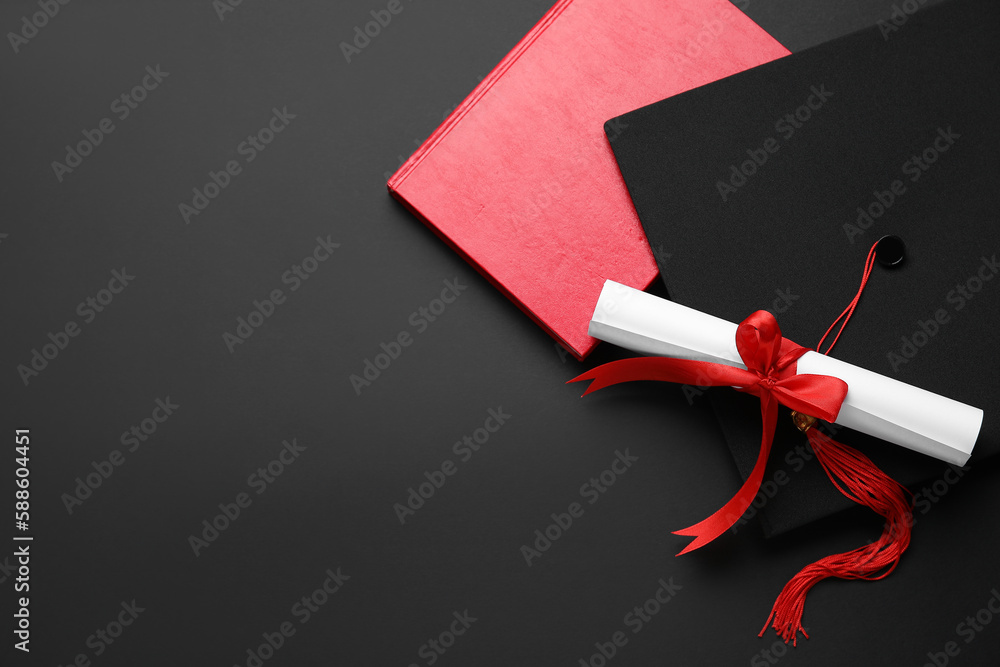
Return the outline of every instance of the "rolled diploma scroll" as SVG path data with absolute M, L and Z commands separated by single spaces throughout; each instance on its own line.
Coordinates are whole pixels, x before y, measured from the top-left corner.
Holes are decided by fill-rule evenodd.
M 797 360 L 798 374 L 818 374 L 841 378 L 849 388 L 836 423 L 961 467 L 968 461 L 978 437 L 983 417 L 982 410 L 858 367 L 811 350 Z M 604 286 L 589 327 L 589 335 L 642 354 L 712 362 L 745 369 L 735 343 L 736 324 L 609 280 Z

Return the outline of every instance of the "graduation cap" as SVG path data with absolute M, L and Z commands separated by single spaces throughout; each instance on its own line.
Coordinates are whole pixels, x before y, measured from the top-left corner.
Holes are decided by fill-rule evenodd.
M 1000 450 L 1000 426 L 993 410 L 1000 402 L 1000 388 L 993 382 L 1000 360 L 993 333 L 1000 325 L 1000 227 L 997 223 L 1000 132 L 996 115 L 1000 94 L 995 75 L 1000 68 L 1000 6 L 987 0 L 952 0 L 914 14 L 888 32 L 882 24 L 758 67 L 611 120 L 618 135 L 612 147 L 672 300 L 731 323 L 745 370 L 706 373 L 708 384 L 735 386 L 747 393 L 719 390 L 710 395 L 738 467 L 746 482 L 725 508 L 679 534 L 696 536 L 687 550 L 708 542 L 749 506 L 747 488 L 767 493 L 760 515 L 767 534 L 776 534 L 861 503 L 887 518 L 879 541 L 805 566 L 783 589 L 768 620 L 786 641 L 796 639 L 807 590 L 825 577 L 878 579 L 892 571 L 909 542 L 910 502 L 897 481 L 915 488 L 926 479 L 953 481 L 961 469 L 849 428 L 838 430 L 835 442 L 795 414 L 798 423 L 775 417 L 775 391 L 808 371 L 789 370 L 783 339 L 816 346 L 842 311 L 851 320 L 833 355 L 842 361 L 961 402 L 986 408 L 982 424 L 969 424 L 979 435 L 971 460 L 973 466 Z M 661 358 L 615 361 L 576 378 L 595 380 L 588 391 L 632 378 L 691 382 L 705 362 Z M 793 345 L 795 358 L 805 361 L 805 349 Z M 781 424 L 770 448 L 772 424 Z M 601 323 L 600 302 L 591 326 Z M 817 386 L 814 397 L 831 398 Z M 755 464 L 769 462 L 763 475 Z
M 993 333 L 1000 330 L 1000 125 L 996 109 L 1000 108 L 1000 6 L 989 0 L 951 0 L 917 12 L 891 32 L 878 25 L 656 103 L 611 121 L 619 134 L 612 147 L 672 300 L 737 323 L 757 308 L 774 312 L 787 339 L 812 347 L 855 294 L 869 249 L 881 236 L 896 235 L 905 245 L 905 260 L 876 267 L 833 356 L 855 365 L 987 410 L 970 466 L 1000 451 L 1000 423 L 991 409 L 1000 404 L 1000 354 Z M 853 506 L 825 477 L 790 420 L 781 419 L 765 479 L 783 481 L 758 511 L 766 535 L 780 533 Z M 835 437 L 865 453 L 890 476 L 921 494 L 921 482 L 961 475 L 934 459 L 844 428 Z M 708 392 L 740 472 L 748 477 L 760 447 L 760 409 L 754 398 L 722 389 Z

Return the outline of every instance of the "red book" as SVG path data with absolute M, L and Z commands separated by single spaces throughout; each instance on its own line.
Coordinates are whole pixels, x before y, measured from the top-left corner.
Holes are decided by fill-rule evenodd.
M 582 360 L 598 343 L 586 330 L 606 278 L 643 290 L 657 277 L 657 267 L 604 132 L 604 123 L 615 116 L 783 56 L 789 52 L 726 0 L 560 0 L 388 181 L 389 191 L 575 356 Z

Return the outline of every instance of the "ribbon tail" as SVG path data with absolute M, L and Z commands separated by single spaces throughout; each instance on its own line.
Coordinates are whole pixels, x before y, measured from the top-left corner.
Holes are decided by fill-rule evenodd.
M 754 385 L 759 379 L 757 375 L 746 370 L 718 363 L 661 357 L 639 357 L 610 362 L 590 370 L 568 381 L 566 384 L 588 380 L 592 381 L 583 396 L 612 385 L 626 382 L 650 380 L 702 386 L 732 386 L 745 387 Z
M 678 555 L 679 556 L 699 548 L 709 543 L 731 527 L 739 520 L 750 505 L 758 492 L 762 482 L 775 431 L 778 414 L 778 402 L 769 392 L 761 392 L 761 411 L 763 424 L 761 448 L 753 470 L 739 490 L 729 502 L 706 519 L 685 529 L 674 531 L 674 534 L 695 537 Z

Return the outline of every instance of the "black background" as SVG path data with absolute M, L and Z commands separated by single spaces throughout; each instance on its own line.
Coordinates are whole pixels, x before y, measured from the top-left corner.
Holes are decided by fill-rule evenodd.
M 995 465 L 971 470 L 917 520 L 913 542 L 897 572 L 882 582 L 825 582 L 810 594 L 804 620 L 813 638 L 786 652 L 771 633 L 756 637 L 781 586 L 806 563 L 876 538 L 880 521 L 862 512 L 849 512 L 768 541 L 750 524 L 696 553 L 674 559 L 686 540 L 669 534 L 710 514 L 733 494 L 739 479 L 707 400 L 686 401 L 679 388 L 639 383 L 584 398 L 564 380 L 621 354 L 603 346 L 584 364 L 577 363 L 386 193 L 385 179 L 547 11 L 548 1 L 414 0 L 349 64 L 338 46 L 387 2 L 243 2 L 221 20 L 211 2 L 76 2 L 66 5 L 15 54 L 6 39 L 0 51 L 4 96 L 4 141 L 0 159 L 0 282 L 3 286 L 3 489 L 13 512 L 14 429 L 31 430 L 31 655 L 11 650 L 15 591 L 9 555 L 0 574 L 4 606 L 4 664 L 64 665 L 83 652 L 97 665 L 246 664 L 247 651 L 288 620 L 297 630 L 265 665 L 428 665 L 418 650 L 466 609 L 476 620 L 435 665 L 577 665 L 621 629 L 630 639 L 608 664 L 922 664 L 949 641 L 959 642 L 953 665 L 994 664 L 1000 649 L 1000 617 L 966 643 L 955 626 L 984 607 L 999 583 Z M 892 2 L 752 2 L 738 5 L 793 51 L 888 18 Z M 188 225 L 177 208 L 237 154 L 237 146 L 284 107 L 297 117 Z M 393 507 L 448 458 L 458 471 L 402 526 Z M 359 396 L 348 379 L 403 330 L 415 341 Z M 569 504 L 583 501 L 585 513 L 529 567 L 520 551 Z M 116 129 L 60 183 L 50 165 L 107 116 Z M 244 490 L 253 503 L 197 557 L 188 538 Z M 222 338 L 276 287 L 288 299 L 231 354 Z M 82 330 L 26 387 L 17 369 L 72 319 Z M 304 625 L 291 615 L 292 606 L 338 568 L 351 579 Z M 683 588 L 637 635 L 627 630 L 622 617 L 654 594 L 662 577 Z M 307 449 L 259 496 L 246 481 L 292 438 Z M 125 461 L 70 515 L 62 498 L 116 449 Z M 123 121 L 109 107 L 156 64 L 170 75 Z M 313 251 L 318 235 L 342 245 L 293 293 L 280 276 Z M 181 406 L 134 453 L 121 446 L 120 435 L 152 414 L 157 398 Z M 469 461 L 460 462 L 451 444 L 483 425 L 490 408 L 512 416 Z M 123 267 L 136 279 L 88 324 L 76 309 Z M 639 459 L 591 506 L 579 490 L 626 449 Z M 145 611 L 100 656 L 86 642 L 132 600 Z M 468 289 L 419 335 L 408 318 L 439 295 L 447 279 Z M 0 9 L 0 30 L 13 31 L 38 8 L 34 2 L 7 2 Z M 9 515 L 2 554 L 11 554 L 15 529 Z

